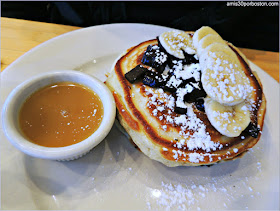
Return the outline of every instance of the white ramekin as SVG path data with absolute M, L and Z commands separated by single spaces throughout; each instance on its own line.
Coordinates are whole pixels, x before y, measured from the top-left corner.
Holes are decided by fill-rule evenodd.
M 18 85 L 8 96 L 3 106 L 2 115 L 3 131 L 10 142 L 19 150 L 31 156 L 43 159 L 46 159 L 64 161 L 76 159 L 84 155 L 103 140 L 112 128 L 115 119 L 116 111 L 115 102 L 111 92 L 106 86 L 106 85 L 97 79 L 87 74 L 72 70 L 58 70 L 37 75 Z M 103 103 L 104 111 L 103 119 L 98 129 L 88 138 L 76 144 L 64 147 L 46 147 L 34 144 L 26 139 L 23 135 L 19 127 L 18 120 L 18 116 L 19 110 L 26 98 L 39 89 L 50 84 L 66 81 L 77 83 L 85 86 L 97 93 Z

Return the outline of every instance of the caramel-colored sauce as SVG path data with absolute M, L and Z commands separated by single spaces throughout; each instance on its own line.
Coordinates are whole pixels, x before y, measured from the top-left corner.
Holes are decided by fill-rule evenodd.
M 44 87 L 32 94 L 23 104 L 19 113 L 19 125 L 24 135 L 32 142 L 39 145 L 49 147 L 62 147 L 71 145 L 83 141 L 96 131 L 100 125 L 103 117 L 103 105 L 98 95 L 94 92 L 82 85 L 70 82 L 61 82 Z

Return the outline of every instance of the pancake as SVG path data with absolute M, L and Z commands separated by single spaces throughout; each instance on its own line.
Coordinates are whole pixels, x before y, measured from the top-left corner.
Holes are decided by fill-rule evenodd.
M 253 90 L 246 99 L 246 103 L 250 106 L 250 116 L 251 122 L 258 126 L 260 132 L 257 137 L 253 137 L 244 130 L 238 137 L 228 137 L 223 135 L 214 128 L 208 119 L 204 111 L 199 110 L 195 102 L 185 103 L 187 111 L 184 115 L 175 111 L 175 100 L 172 93 L 162 89 L 148 86 L 144 84 L 142 80 L 131 83 L 126 79 L 125 74 L 129 72 L 134 68 L 139 65 L 155 72 L 155 68 L 152 68 L 142 63 L 142 59 L 148 46 L 159 46 L 158 39 L 152 39 L 141 43 L 127 50 L 115 63 L 105 83 L 113 93 L 117 108 L 117 118 L 124 129 L 141 151 L 150 158 L 160 162 L 169 167 L 182 166 L 190 166 L 209 165 L 223 161 L 231 160 L 241 156 L 258 142 L 260 138 L 264 120 L 266 108 L 266 100 L 262 88 L 261 82 L 256 73 L 251 70 L 246 58 L 236 47 L 229 43 L 226 43 L 239 60 L 240 66 L 248 79 Z M 191 38 L 194 33 L 190 32 Z

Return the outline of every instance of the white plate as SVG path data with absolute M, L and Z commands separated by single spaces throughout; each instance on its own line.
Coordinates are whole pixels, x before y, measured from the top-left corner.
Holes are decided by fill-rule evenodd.
M 253 70 L 257 71 L 262 81 L 267 100 L 267 110 L 262 137 L 258 144 L 241 159 L 220 164 L 209 167 L 183 167 L 169 168 L 155 161 L 149 159 L 135 148 L 129 141 L 115 126 L 104 141 L 83 158 L 69 162 L 61 162 L 37 159 L 28 156 L 15 149 L 5 138 L 1 127 L 0 141 L 1 151 L 1 209 L 146 209 L 215 209 L 279 209 L 279 84 L 256 65 L 252 64 Z M 113 63 L 120 53 L 128 48 L 145 40 L 152 39 L 161 33 L 169 29 L 164 27 L 140 24 L 113 24 L 82 29 L 62 35 L 40 45 L 21 57 L 7 68 L 1 75 L 1 107 L 7 96 L 14 87 L 32 75 L 54 69 L 73 69 L 80 70 L 98 77 L 101 81 L 106 79 L 105 74 L 109 72 Z

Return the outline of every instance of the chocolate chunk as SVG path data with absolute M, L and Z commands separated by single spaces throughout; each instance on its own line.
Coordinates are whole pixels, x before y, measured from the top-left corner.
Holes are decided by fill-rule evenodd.
M 204 103 L 204 99 L 200 98 L 195 101 L 195 105 L 197 109 L 203 112 L 205 112 Z
M 172 86 L 167 86 L 165 85 L 161 87 L 164 91 L 167 91 L 171 93 L 175 93 L 177 89 L 178 88 L 176 88 Z
M 175 99 L 175 106 L 174 111 L 179 114 L 186 114 L 187 112 L 187 108 L 183 101 L 183 99 L 179 96 L 182 94 L 178 93 L 181 91 L 178 90 L 177 89 L 175 93 L 172 93 L 172 95 Z
M 171 71 L 180 70 L 180 71 L 183 70 L 184 65 L 183 64 L 183 60 L 175 59 L 170 59 L 168 62 L 168 66 L 173 70 Z
M 193 55 L 189 54 L 184 51 L 183 52 L 183 53 L 185 57 L 185 59 L 183 61 L 184 64 L 188 64 L 199 63 L 199 59 L 198 61 L 194 56 L 194 53 Z
M 166 91 L 173 93 L 176 92 L 177 88 L 181 85 L 179 84 L 182 83 L 182 80 L 179 80 L 178 83 L 176 77 L 171 74 L 167 77 L 166 82 L 162 88 Z
M 183 108 L 175 106 L 175 107 L 174 111 L 179 114 L 186 114 L 187 112 L 187 108 Z
M 202 86 L 201 83 L 197 83 L 198 87 L 193 85 L 195 84 L 194 83 L 190 83 L 191 86 L 193 86 L 193 90 L 189 93 L 187 93 L 184 97 L 184 101 L 190 103 L 197 101 L 199 98 L 203 98 L 207 96 L 207 95 Z
M 243 132 L 255 138 L 257 138 L 260 131 L 260 130 L 256 125 L 251 122 L 250 122 L 248 126 L 247 127 Z
M 144 64 L 152 67 L 156 69 L 157 71 L 162 72 L 163 72 L 167 64 L 167 54 L 160 50 L 159 46 L 155 45 L 154 46 L 150 45 L 149 45 L 146 50 L 141 61 Z
M 131 83 L 133 83 L 137 81 L 138 80 L 143 78 L 145 73 L 149 70 L 141 65 L 139 65 L 137 66 L 125 74 L 125 78 Z
M 143 84 L 144 84 L 151 87 L 158 88 L 164 86 L 164 85 L 166 82 L 161 75 L 161 74 L 157 72 L 147 71 L 144 76 L 143 80 Z
M 143 64 L 150 66 L 152 66 L 154 59 L 155 56 L 153 51 L 152 50 L 152 45 L 149 45 L 146 50 L 141 61 Z
M 196 78 L 192 77 L 191 78 L 183 80 L 179 87 L 184 87 L 188 84 L 193 83 L 199 83 L 194 79 Z

